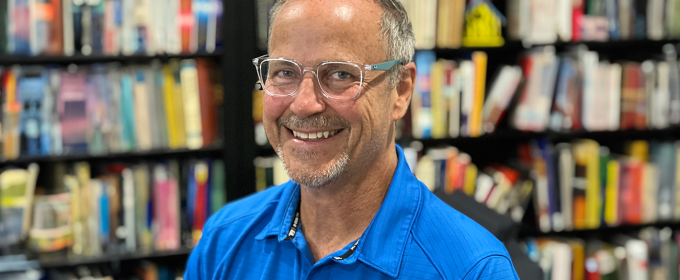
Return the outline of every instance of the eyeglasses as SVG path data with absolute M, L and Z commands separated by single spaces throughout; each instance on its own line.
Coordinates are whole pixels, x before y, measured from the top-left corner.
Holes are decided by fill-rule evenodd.
M 370 65 L 341 61 L 325 61 L 313 66 L 306 67 L 294 60 L 282 58 L 269 58 L 267 54 L 257 58 L 252 61 L 255 66 L 264 92 L 272 96 L 292 96 L 297 93 L 304 78 L 305 72 L 311 72 L 315 76 L 324 96 L 330 99 L 345 100 L 349 100 L 356 99 L 360 94 L 366 72 L 375 70 L 386 71 L 390 69 L 401 62 L 401 60 L 396 60 Z

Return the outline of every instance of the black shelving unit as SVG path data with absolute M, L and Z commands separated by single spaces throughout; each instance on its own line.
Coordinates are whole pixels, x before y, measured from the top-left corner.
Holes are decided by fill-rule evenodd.
M 57 258 L 44 257 L 38 260 L 41 268 L 46 269 L 69 267 L 114 262 L 130 261 L 146 259 L 155 259 L 173 257 L 187 257 L 191 252 L 193 248 L 179 248 L 181 249 L 170 251 L 139 252 L 124 254 L 107 254 L 99 256 L 85 257 L 65 258 L 61 257 Z
M 114 56 L 106 55 L 88 55 L 77 54 L 70 56 L 52 56 L 44 55 L 36 56 L 14 55 L 0 55 L 0 65 L 8 65 L 19 64 L 23 65 L 32 64 L 39 64 L 43 65 L 48 64 L 55 64 L 59 65 L 68 64 L 86 64 L 111 62 L 134 63 L 147 63 L 152 60 L 157 59 L 163 60 L 174 59 L 203 58 L 207 58 L 220 59 L 223 54 L 219 51 L 211 53 L 177 54 L 167 54 L 147 55 L 143 54 L 125 55 Z

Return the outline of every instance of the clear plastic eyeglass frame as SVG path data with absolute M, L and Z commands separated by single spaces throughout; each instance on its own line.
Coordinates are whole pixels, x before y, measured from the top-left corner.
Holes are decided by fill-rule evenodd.
M 326 98 L 338 100 L 353 100 L 359 97 L 363 84 L 366 71 L 387 71 L 396 65 L 401 63 L 401 60 L 394 60 L 376 64 L 369 65 L 345 61 L 325 61 L 311 67 L 306 67 L 300 63 L 294 60 L 283 58 L 271 58 L 267 55 L 263 55 L 252 60 L 257 72 L 261 89 L 268 95 L 278 97 L 287 97 L 294 96 L 299 91 L 303 78 L 300 78 L 297 88 L 292 92 L 286 95 L 274 94 L 268 91 L 263 83 L 263 79 L 261 71 L 261 64 L 267 61 L 282 61 L 292 63 L 298 67 L 302 76 L 304 76 L 305 72 L 311 72 L 316 78 L 317 83 L 321 89 L 322 93 Z M 360 84 L 356 94 L 353 96 L 348 98 L 335 96 L 327 93 L 324 89 L 318 75 L 318 71 L 320 67 L 332 63 L 337 63 L 349 65 L 357 68 L 361 70 Z

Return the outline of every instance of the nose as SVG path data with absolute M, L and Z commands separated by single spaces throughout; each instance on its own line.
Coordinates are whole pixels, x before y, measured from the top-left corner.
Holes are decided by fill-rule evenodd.
M 293 98 L 294 99 L 289 108 L 300 118 L 305 118 L 312 115 L 323 112 L 325 109 L 326 104 L 324 103 L 323 96 L 321 89 L 316 81 L 315 73 L 306 70 L 297 93 Z

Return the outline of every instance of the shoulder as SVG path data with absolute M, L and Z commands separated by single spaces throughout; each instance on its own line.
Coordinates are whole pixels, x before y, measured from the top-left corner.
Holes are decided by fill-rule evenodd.
M 490 261 L 494 263 L 505 262 L 505 267 L 514 272 L 510 258 L 505 247 L 499 240 L 483 227 L 471 219 L 446 204 L 425 188 L 423 188 L 423 202 L 419 217 L 412 230 L 414 241 L 445 279 L 461 279 L 481 267 L 486 267 L 486 263 Z
M 289 184 L 287 183 L 282 185 L 270 188 L 258 193 L 250 195 L 227 204 L 221 209 L 210 217 L 203 229 L 204 235 L 209 234 L 224 228 L 236 224 L 247 223 L 250 221 L 264 218 L 262 214 L 276 208 L 280 199 L 282 193 Z

